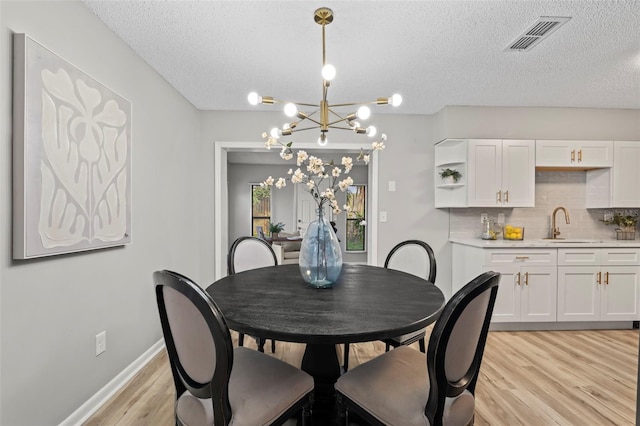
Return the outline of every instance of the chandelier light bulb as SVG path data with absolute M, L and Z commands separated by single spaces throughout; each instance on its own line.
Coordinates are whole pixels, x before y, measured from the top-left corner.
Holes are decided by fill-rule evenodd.
M 248 96 L 248 101 L 250 104 L 255 106 L 256 105 L 261 102 L 262 99 L 261 98 L 256 92 L 251 92 Z
M 323 79 L 327 81 L 331 81 L 336 75 L 336 70 L 334 66 L 330 64 L 327 64 L 323 66 L 322 71 L 322 75 Z
M 289 117 L 295 117 L 298 112 L 298 110 L 295 104 L 291 103 L 287 103 L 284 108 L 284 113 Z
M 371 113 L 370 109 L 366 106 L 362 106 L 357 110 L 356 117 L 362 120 L 365 120 L 369 118 Z
M 402 102 L 402 96 L 398 94 L 393 94 L 389 102 L 391 105 L 395 107 L 400 105 Z
M 320 137 L 318 138 L 317 143 L 321 146 L 326 146 L 328 143 L 328 138 L 327 138 L 325 133 L 322 133 Z
M 270 134 L 271 137 L 278 139 L 282 134 L 281 130 L 278 128 L 275 127 L 271 129 Z
M 377 134 L 377 130 L 376 127 L 372 126 L 368 126 L 366 129 L 366 132 L 367 136 L 372 137 L 373 137 Z

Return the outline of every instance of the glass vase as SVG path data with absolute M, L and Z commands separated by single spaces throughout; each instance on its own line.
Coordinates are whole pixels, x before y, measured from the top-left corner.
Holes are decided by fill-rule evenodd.
M 323 208 L 316 209 L 316 220 L 309 224 L 301 244 L 299 259 L 299 267 L 303 279 L 313 287 L 320 288 L 329 288 L 336 282 L 340 274 L 342 267 L 342 256 L 340 246 L 337 237 L 328 221 L 324 216 Z

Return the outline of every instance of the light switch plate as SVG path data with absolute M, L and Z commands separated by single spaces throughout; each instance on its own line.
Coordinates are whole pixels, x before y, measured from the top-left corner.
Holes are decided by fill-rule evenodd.
M 388 188 L 389 192 L 395 192 L 396 190 L 396 182 L 394 181 L 389 181 L 388 184 Z
M 387 212 L 385 211 L 380 211 L 379 214 L 379 221 L 382 222 L 387 222 Z

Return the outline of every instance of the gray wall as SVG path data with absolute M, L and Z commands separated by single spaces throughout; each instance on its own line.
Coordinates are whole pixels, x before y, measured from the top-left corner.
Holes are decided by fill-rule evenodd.
M 204 237 L 200 224 L 207 223 L 211 215 L 200 210 L 199 199 L 212 197 L 210 181 L 201 178 L 199 171 L 212 165 L 199 151 L 199 113 L 78 1 L 1 1 L 0 30 L 0 250 L 0 425 L 36 425 L 57 424 L 67 417 L 161 338 L 151 274 L 156 269 L 171 268 L 200 279 L 212 256 L 212 241 Z M 12 186 L 11 167 L 12 32 L 25 32 L 68 61 L 130 100 L 133 106 L 132 133 L 132 242 L 129 246 L 26 261 L 13 261 L 11 248 Z M 107 352 L 95 357 L 95 334 L 107 331 Z
M 382 265 L 390 249 L 400 241 L 413 238 L 423 239 L 431 244 L 438 259 L 438 284 L 448 296 L 451 290 L 451 250 L 448 241 L 448 212 L 434 209 L 433 180 L 433 147 L 435 142 L 432 116 L 374 114 L 371 120 L 380 131 L 388 135 L 387 147 L 379 156 L 379 210 L 388 212 L 388 222 L 379 224 L 378 244 L 378 257 L 374 263 Z M 283 119 L 281 112 L 216 112 L 208 111 L 202 113 L 202 136 L 212 156 L 214 141 L 232 142 L 261 141 L 261 134 Z M 330 144 L 351 143 L 361 143 L 364 148 L 369 147 L 369 139 L 349 132 L 334 130 L 329 136 Z M 314 143 L 318 136 L 312 132 L 297 133 L 294 141 Z M 395 181 L 398 189 L 394 192 L 388 191 L 388 181 Z M 265 150 L 266 155 L 273 155 Z

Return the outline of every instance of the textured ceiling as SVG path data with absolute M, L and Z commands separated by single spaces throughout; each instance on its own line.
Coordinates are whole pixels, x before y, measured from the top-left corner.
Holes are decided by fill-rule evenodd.
M 268 106 L 251 107 L 245 98 L 250 91 L 286 100 L 315 103 L 321 99 L 321 27 L 313 22 L 314 9 L 324 6 L 332 8 L 336 19 L 326 28 L 327 60 L 338 69 L 329 92 L 330 103 L 367 101 L 399 92 L 405 100 L 394 112 L 412 114 L 431 114 L 448 105 L 499 106 L 540 106 L 626 108 L 640 109 L 640 1 L 364 1 L 143 1 L 85 0 L 86 6 L 196 107 L 203 110 L 268 110 Z M 504 52 L 505 47 L 541 16 L 568 16 L 572 19 L 527 53 Z

